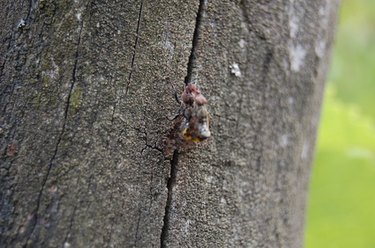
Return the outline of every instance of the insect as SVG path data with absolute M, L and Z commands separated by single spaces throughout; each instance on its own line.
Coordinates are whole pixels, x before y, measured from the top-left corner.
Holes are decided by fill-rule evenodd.
M 188 83 L 185 88 L 179 100 L 176 94 L 176 99 L 181 105 L 179 115 L 175 119 L 175 124 L 167 140 L 166 149 L 168 155 L 172 150 L 186 147 L 193 144 L 201 142 L 207 139 L 211 136 L 210 127 L 210 116 L 207 107 L 208 101 L 202 94 L 200 90 L 196 84 Z
M 200 142 L 210 137 L 211 133 L 209 129 L 209 120 L 210 122 L 209 114 L 207 110 L 207 106 L 208 101 L 201 93 L 198 87 L 194 84 L 188 84 L 185 89 L 181 96 L 182 102 L 181 109 L 184 117 L 183 121 L 181 125 L 181 131 L 183 136 L 186 141 Z

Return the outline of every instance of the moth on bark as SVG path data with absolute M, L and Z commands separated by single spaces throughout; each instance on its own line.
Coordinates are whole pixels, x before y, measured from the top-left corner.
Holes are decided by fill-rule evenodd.
M 196 84 L 188 83 L 185 88 L 180 98 L 176 97 L 177 101 L 181 104 L 180 110 L 178 116 L 174 120 L 174 125 L 169 135 L 166 140 L 165 148 L 164 150 L 166 155 L 171 154 L 173 150 L 178 149 L 185 148 L 208 139 L 211 135 L 210 128 L 210 116 L 207 107 L 208 101 L 202 93 Z

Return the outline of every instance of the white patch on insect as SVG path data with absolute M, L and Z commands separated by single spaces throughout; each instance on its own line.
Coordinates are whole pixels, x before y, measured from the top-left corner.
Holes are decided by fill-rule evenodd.
M 290 62 L 291 66 L 291 70 L 295 72 L 298 72 L 304 63 L 304 61 L 307 52 L 306 49 L 301 46 L 302 45 L 296 44 L 298 45 L 290 45 L 289 48 Z
M 237 77 L 241 77 L 242 75 L 241 71 L 238 64 L 237 63 L 233 63 L 233 64 L 229 66 L 231 70 L 231 73 Z
M 199 124 L 198 127 L 198 131 L 201 136 L 205 138 L 209 138 L 211 135 L 211 133 L 209 129 L 209 124 L 206 122 Z

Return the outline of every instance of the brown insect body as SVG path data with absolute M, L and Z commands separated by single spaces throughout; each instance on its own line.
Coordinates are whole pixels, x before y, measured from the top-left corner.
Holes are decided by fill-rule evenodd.
M 212 135 L 209 128 L 210 124 L 210 116 L 207 107 L 208 102 L 206 98 L 202 95 L 197 85 L 190 83 L 186 85 L 181 97 L 182 102 L 181 103 L 180 114 L 175 120 L 175 125 L 167 139 L 165 150 L 165 154 L 170 154 L 174 149 L 178 149 L 186 147 L 203 141 L 207 139 Z
M 185 88 L 184 92 L 182 93 L 181 98 L 184 104 L 187 105 L 193 105 L 194 103 L 200 106 L 208 103 L 207 99 L 202 95 L 198 87 L 194 84 L 188 84 Z
M 209 114 L 206 106 L 208 102 L 206 98 L 202 95 L 198 87 L 194 84 L 191 83 L 186 86 L 184 91 L 181 96 L 182 102 L 182 106 L 181 106 L 184 119 L 183 120 L 181 126 L 181 133 L 185 141 L 190 142 L 200 142 L 210 137 L 211 135 L 209 128 Z

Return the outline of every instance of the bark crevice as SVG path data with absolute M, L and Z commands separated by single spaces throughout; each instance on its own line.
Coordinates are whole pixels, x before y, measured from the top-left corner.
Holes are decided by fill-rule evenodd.
M 141 219 L 141 209 L 139 209 L 138 217 L 137 222 L 135 237 L 135 247 L 137 247 L 137 243 L 139 239 L 139 230 Z
M 204 14 L 206 10 L 207 2 L 206 0 L 200 0 L 199 8 L 197 14 L 195 27 L 193 36 L 191 52 L 190 54 L 188 63 L 187 68 L 187 74 L 185 78 L 185 85 L 189 84 L 187 83 L 192 83 L 194 70 L 196 67 L 196 58 L 197 52 L 199 45 L 199 38 L 200 36 L 202 23 Z
M 176 182 L 177 171 L 179 151 L 176 149 L 173 154 L 171 161 L 170 177 L 169 178 L 167 184 L 168 193 L 164 216 L 163 219 L 163 225 L 161 234 L 160 239 L 161 243 L 161 247 L 167 247 L 167 240 L 168 232 L 170 228 L 170 218 L 172 206 L 173 188 Z M 197 52 L 199 45 L 199 41 L 203 19 L 207 4 L 207 0 L 200 0 L 196 20 L 193 36 L 191 50 L 187 66 L 187 74 L 184 81 L 185 85 L 192 83 L 194 70 L 196 67 L 196 63 Z
M 66 125 L 68 117 L 71 101 L 71 96 L 75 85 L 77 80 L 77 74 L 76 76 L 77 71 L 79 54 L 79 50 L 81 43 L 81 39 L 83 26 L 83 22 L 80 23 L 77 45 L 74 58 L 74 63 L 72 73 L 72 80 L 69 89 L 66 103 L 65 105 L 63 121 L 62 127 L 57 140 L 55 147 L 54 152 L 49 162 L 47 172 L 42 182 L 42 185 L 37 198 L 37 205 L 34 211 L 35 220 L 31 229 L 30 235 L 28 237 L 26 241 L 26 245 L 27 245 L 33 234 L 38 223 L 38 214 L 40 207 L 42 197 L 49 177 L 55 160 L 59 149 L 60 144 L 64 135 L 66 129 Z
M 128 93 L 129 88 L 132 78 L 132 73 L 133 75 L 135 61 L 136 53 L 138 45 L 140 28 L 144 3 L 144 0 L 141 0 L 138 16 L 136 31 L 135 35 L 136 35 L 133 47 L 133 52 L 131 56 L 130 68 L 129 71 L 128 78 L 124 94 L 125 97 Z M 117 107 L 121 101 L 119 100 L 124 96 L 119 96 L 118 92 L 117 94 L 116 92 L 116 97 L 112 113 L 111 122 L 113 124 Z M 122 91 L 121 91 L 119 92 L 124 92 Z
M 168 192 L 166 205 L 165 209 L 165 213 L 163 219 L 163 225 L 161 235 L 160 237 L 161 247 L 167 247 L 168 232 L 170 228 L 170 218 L 172 207 L 173 188 L 176 182 L 177 171 L 179 151 L 176 149 L 173 154 L 171 162 L 170 176 L 168 180 L 167 185 Z M 192 83 L 194 70 L 196 67 L 196 63 L 197 52 L 199 45 L 199 41 L 203 19 L 207 4 L 207 0 L 200 0 L 196 20 L 193 36 L 191 50 L 187 66 L 187 74 L 184 81 L 185 85 Z
M 173 188 L 176 182 L 178 160 L 178 158 L 179 152 L 177 151 L 179 150 L 175 150 L 172 157 L 171 161 L 171 165 L 170 176 L 167 183 L 168 194 L 167 199 L 163 221 L 164 223 L 163 225 L 160 239 L 161 243 L 161 247 L 167 247 L 167 237 L 170 225 L 170 218 L 172 206 Z
M 128 91 L 130 83 L 131 83 L 132 75 L 134 68 L 135 59 L 136 55 L 136 49 L 137 51 L 139 37 L 140 27 L 142 15 L 143 10 L 144 0 L 142 0 L 140 6 L 140 8 L 138 18 L 136 31 L 136 35 L 135 42 L 133 48 L 133 52 L 132 56 L 130 69 L 128 77 L 128 81 L 125 94 L 126 95 Z

